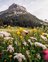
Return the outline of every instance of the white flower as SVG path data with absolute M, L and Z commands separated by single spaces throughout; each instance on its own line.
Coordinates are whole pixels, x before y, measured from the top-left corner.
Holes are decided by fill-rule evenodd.
M 48 40 L 45 36 L 41 35 L 41 38 L 46 41 Z
M 38 40 L 34 37 L 30 37 L 31 40 Z
M 28 41 L 30 44 L 31 46 L 32 44 L 31 39 L 28 39 Z
M 30 57 L 30 53 L 29 50 L 26 50 L 26 53 L 28 57 Z
M 9 40 L 9 39 L 13 40 L 13 38 L 11 37 L 4 37 L 5 40 Z
M 11 36 L 11 34 L 5 31 L 0 31 L 0 34 L 2 34 L 6 37 L 7 37 Z
M 27 36 L 25 35 L 29 33 L 29 31 L 27 30 L 23 30 L 22 33 L 23 36 Z
M 11 45 L 10 44 L 7 48 L 7 51 L 11 52 L 10 53 L 14 52 L 14 47 Z
M 44 36 L 47 36 L 48 34 L 46 33 L 41 34 Z
M 39 53 L 36 54 L 36 55 L 38 59 L 41 59 L 41 57 Z
M 17 41 L 15 41 L 15 44 L 18 45 Z
M 47 49 L 47 47 L 41 43 L 37 42 L 34 43 L 36 47 L 37 46 L 44 48 L 42 49 Z
M 26 46 L 27 46 L 27 42 L 23 41 L 23 45 Z
M 28 34 L 30 32 L 27 30 L 23 30 L 24 33 Z
M 29 55 L 30 54 L 28 49 L 27 51 L 26 49 L 26 53 Z
M 15 53 L 14 56 L 15 54 L 14 59 L 16 59 L 20 62 L 22 62 L 22 58 L 24 61 L 26 59 L 25 56 L 20 53 Z

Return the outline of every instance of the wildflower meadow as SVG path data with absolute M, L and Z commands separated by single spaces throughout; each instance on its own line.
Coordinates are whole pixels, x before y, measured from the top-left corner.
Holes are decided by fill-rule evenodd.
M 40 28 L 31 28 L 17 27 L 12 27 L 8 26 L 7 28 L 1 28 L 0 31 L 0 62 L 48 62 L 48 31 L 46 29 Z

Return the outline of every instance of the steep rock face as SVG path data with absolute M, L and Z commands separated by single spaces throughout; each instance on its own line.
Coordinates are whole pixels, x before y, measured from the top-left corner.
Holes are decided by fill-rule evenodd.
M 27 12 L 26 8 L 22 6 L 19 5 L 14 3 L 11 6 L 9 6 L 9 8 L 7 10 L 0 12 L 0 20 L 1 22 L 0 22 L 1 25 L 24 26 L 24 27 L 28 27 L 29 26 L 29 27 L 34 27 L 34 26 L 41 26 L 44 22 L 42 20 L 38 19 L 37 17 L 31 14 L 29 12 Z M 1 20 L 2 20 L 2 21 Z M 2 23 L 2 24 L 1 23 Z

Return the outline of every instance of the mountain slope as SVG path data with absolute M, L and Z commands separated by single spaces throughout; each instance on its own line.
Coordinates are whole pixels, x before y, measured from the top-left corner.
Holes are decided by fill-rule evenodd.
M 41 20 L 37 18 L 37 17 L 33 15 L 28 12 L 27 12 L 26 8 L 17 4 L 13 4 L 10 6 L 9 7 L 7 10 L 0 12 L 0 25 L 6 25 L 19 26 L 29 27 L 40 26 L 44 24 L 46 24 Z

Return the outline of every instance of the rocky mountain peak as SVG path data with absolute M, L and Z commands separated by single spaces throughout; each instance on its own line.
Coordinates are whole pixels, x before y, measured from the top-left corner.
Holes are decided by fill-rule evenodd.
M 17 26 L 30 27 L 35 27 L 44 25 L 48 25 L 48 24 L 43 22 L 43 21 L 39 19 L 35 16 L 29 13 L 26 9 L 26 8 L 17 4 L 13 3 L 13 4 L 9 6 L 9 8 L 4 11 L 0 12 L 0 20 L 2 20 L 0 23 L 0 25 L 8 25 Z
M 26 8 L 17 4 L 13 3 L 14 4 L 10 5 L 8 9 L 4 11 L 0 12 L 0 15 L 3 15 L 2 14 L 6 16 L 6 17 L 15 15 L 26 14 L 27 12 Z M 3 16 L 1 16 L 1 17 L 2 17 Z
M 10 6 L 9 6 L 8 10 L 20 11 L 26 11 L 26 8 L 17 4 L 14 3 Z
M 10 6 L 9 5 L 9 9 L 16 8 L 17 8 L 18 5 L 14 3 Z

